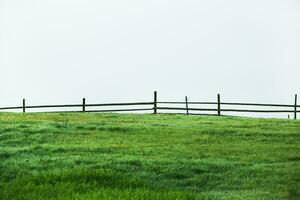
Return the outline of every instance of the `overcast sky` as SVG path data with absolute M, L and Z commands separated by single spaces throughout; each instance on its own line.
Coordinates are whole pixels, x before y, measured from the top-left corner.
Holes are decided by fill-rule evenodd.
M 231 101 L 270 103 L 293 103 L 294 94 L 300 92 L 300 0 L 147 0 L 111 0 L 107 1 L 89 0 L 0 0 L 0 107 L 19 104 L 24 96 L 30 104 L 80 103 L 82 97 L 86 97 L 88 102 L 96 103 L 125 101 L 152 100 L 153 90 L 159 90 L 159 100 L 183 100 L 186 94 L 192 100 L 216 100 L 216 93 L 221 93 L 223 101 Z

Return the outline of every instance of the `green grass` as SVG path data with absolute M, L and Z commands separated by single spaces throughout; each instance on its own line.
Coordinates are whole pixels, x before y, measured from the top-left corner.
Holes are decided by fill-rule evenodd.
M 31 114 L 0 113 L 0 199 L 129 199 L 228 199 L 299 199 L 300 177 L 300 121 L 271 119 L 257 119 L 234 117 L 192 116 L 164 114 L 159 115 L 117 114 L 55 113 Z

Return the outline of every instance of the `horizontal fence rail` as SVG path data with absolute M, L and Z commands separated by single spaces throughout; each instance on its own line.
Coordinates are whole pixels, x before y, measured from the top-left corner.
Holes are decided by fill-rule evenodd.
M 290 113 L 295 111 L 289 110 L 255 110 L 237 109 L 210 109 L 192 108 L 188 108 L 189 111 L 213 111 L 230 112 L 257 112 L 266 113 L 270 112 L 275 113 Z M 157 107 L 158 110 L 182 110 L 186 111 L 188 109 L 184 108 L 182 108 L 176 107 L 178 108 L 172 107 Z M 296 111 L 299 112 L 300 112 L 300 111 Z
M 33 106 L 9 107 L 0 107 L 0 110 L 12 110 L 26 108 L 26 109 L 43 108 L 64 108 L 77 107 L 81 107 L 84 105 L 82 104 L 66 104 L 64 105 L 45 105 Z M 86 108 L 87 107 L 95 107 L 112 106 L 122 106 L 139 105 L 153 105 L 153 102 L 140 102 L 136 103 L 113 103 L 95 104 L 84 104 Z
M 294 105 L 282 104 L 266 104 L 250 103 L 230 103 L 222 102 L 219 104 L 224 105 L 233 105 L 250 106 L 255 106 L 272 107 L 294 107 Z M 188 102 L 189 106 L 190 104 L 199 105 L 216 105 L 219 103 L 215 102 Z M 161 101 L 163 102 L 158 102 L 156 103 L 163 104 L 186 104 L 186 102 L 175 102 L 177 101 L 172 102 L 172 101 L 167 102 Z M 297 105 L 297 107 L 300 107 L 300 105 Z
M 147 111 L 153 111 L 154 114 L 157 114 L 159 110 L 170 111 L 181 111 L 189 115 L 207 115 L 207 113 L 193 113 L 193 111 L 200 112 L 215 112 L 209 115 L 217 115 L 221 116 L 224 112 L 253 113 L 294 113 L 294 119 L 297 119 L 297 115 L 300 111 L 300 105 L 297 105 L 297 95 L 295 95 L 294 103 L 293 105 L 287 104 L 277 104 L 255 103 L 249 103 L 227 102 L 221 102 L 221 97 L 218 93 L 216 102 L 208 102 L 188 101 L 188 97 L 186 96 L 184 101 L 158 101 L 157 94 L 155 90 L 153 101 L 144 102 L 110 103 L 90 104 L 86 103 L 86 99 L 84 97 L 82 100 L 82 104 L 74 104 L 52 105 L 43 105 L 31 106 L 27 106 L 24 98 L 22 102 L 22 106 L 8 107 L 0 107 L 0 111 L 15 110 L 21 109 L 24 114 L 27 109 L 59 108 L 78 108 L 81 110 L 54 111 L 46 111 L 49 112 L 124 112 Z M 279 109 L 256 109 L 226 108 L 222 108 L 222 106 L 232 106 L 269 107 L 275 107 Z M 215 106 L 215 108 L 199 108 L 189 107 L 192 105 L 206 105 Z M 87 109 L 90 108 L 94 108 L 97 107 L 123 107 L 121 108 L 95 109 Z M 122 108 L 127 106 L 139 106 L 139 108 Z M 183 105 L 185 107 L 174 107 L 169 105 Z
M 101 106 L 124 106 L 139 105 L 153 105 L 153 102 L 140 102 L 136 103 L 114 103 L 98 104 L 87 104 L 85 105 L 90 107 L 94 106 L 98 106 L 96 107 Z

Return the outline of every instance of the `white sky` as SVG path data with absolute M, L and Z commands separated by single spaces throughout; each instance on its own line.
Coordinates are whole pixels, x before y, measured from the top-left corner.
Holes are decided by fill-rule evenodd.
M 300 92 L 300 0 L 153 0 L 149 1 L 137 0 L 111 0 L 107 1 L 85 0 L 0 0 L 0 107 L 19 105 L 24 96 L 29 104 L 78 103 L 83 96 L 91 103 L 152 100 L 153 90 L 159 90 L 159 100 L 183 100 L 186 94 L 193 101 L 203 101 L 216 100 L 216 93 L 221 93 L 223 101 L 231 101 L 269 103 L 293 103 L 294 94 Z

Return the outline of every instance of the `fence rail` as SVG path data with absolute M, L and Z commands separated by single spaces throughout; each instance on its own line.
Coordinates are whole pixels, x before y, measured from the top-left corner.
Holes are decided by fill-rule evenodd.
M 219 104 L 224 105 L 233 105 L 250 106 L 256 106 L 273 107 L 290 107 L 294 108 L 294 105 L 282 104 L 266 104 L 250 103 L 232 103 L 222 102 Z M 188 102 L 189 106 L 190 104 L 201 105 L 216 105 L 219 103 L 215 102 Z M 158 102 L 156 103 L 163 104 L 186 104 L 186 102 L 175 102 L 169 101 L 171 102 L 167 102 L 161 101 L 163 102 Z M 300 107 L 300 105 L 297 105 L 297 107 Z
M 82 99 L 82 104 L 75 104 L 53 105 L 47 105 L 27 106 L 24 98 L 21 106 L 9 107 L 0 107 L 0 111 L 15 110 L 21 109 L 25 113 L 27 109 L 48 108 L 81 108 L 81 110 L 73 111 L 49 111 L 52 112 L 120 112 L 143 111 L 153 111 L 154 114 L 157 114 L 159 110 L 180 111 L 185 111 L 186 115 L 207 114 L 205 113 L 190 113 L 193 111 L 202 112 L 217 112 L 212 115 L 217 115 L 221 116 L 223 112 L 263 113 L 294 113 L 294 119 L 297 119 L 297 115 L 300 111 L 299 109 L 300 105 L 297 105 L 297 93 L 295 96 L 294 103 L 293 105 L 285 104 L 274 104 L 252 103 L 223 102 L 221 102 L 221 97 L 218 93 L 216 102 L 199 102 L 195 101 L 189 102 L 187 96 L 185 97 L 185 101 L 158 101 L 157 94 L 155 90 L 153 101 L 147 102 L 138 102 L 116 103 L 87 104 L 85 98 Z M 234 109 L 222 108 L 223 105 L 228 106 L 240 106 L 273 107 L 282 107 L 276 110 L 272 109 Z M 116 106 L 120 107 L 129 106 L 149 106 L 145 108 L 129 108 L 103 109 L 96 110 L 98 109 L 91 110 L 86 108 L 97 107 L 114 107 Z M 215 108 L 191 108 L 190 105 L 215 105 Z M 162 106 L 167 104 L 172 105 L 176 104 L 179 105 L 183 105 L 186 107 L 178 107 Z M 285 108 L 287 109 L 280 109 Z
M 295 111 L 287 110 L 255 110 L 237 109 L 212 109 L 192 108 L 188 108 L 189 111 L 212 111 L 229 112 L 246 112 L 269 113 L 290 113 Z M 159 107 L 156 109 L 161 110 L 182 110 L 186 111 L 187 110 L 186 108 L 172 107 Z M 300 111 L 296 111 L 299 112 L 300 112 Z

